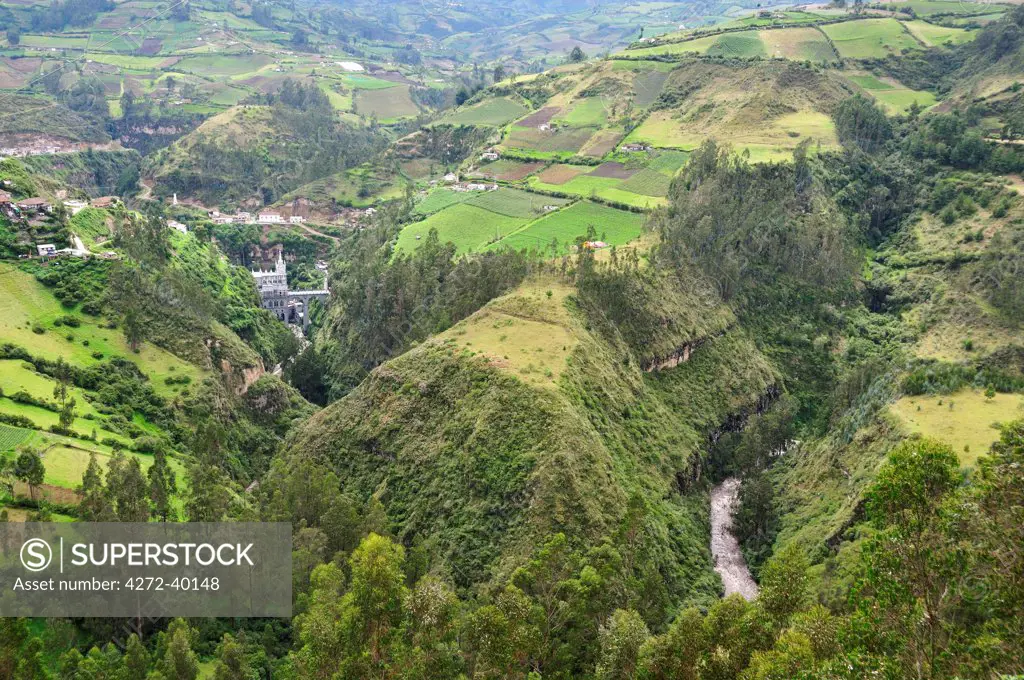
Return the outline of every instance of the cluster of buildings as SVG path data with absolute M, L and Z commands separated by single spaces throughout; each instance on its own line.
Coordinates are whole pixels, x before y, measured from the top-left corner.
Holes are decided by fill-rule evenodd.
M 460 182 L 458 174 L 452 173 L 448 173 L 443 179 L 444 184 L 448 185 L 449 189 L 456 192 L 481 191 L 493 191 L 498 189 L 497 183 L 469 182 Z
M 87 207 L 102 208 L 108 208 L 113 207 L 119 203 L 120 199 L 115 196 L 105 196 L 90 200 L 88 203 L 81 200 L 67 200 L 63 201 L 64 207 L 74 216 L 83 209 Z
M 208 213 L 211 220 L 216 224 L 301 224 L 305 222 L 305 218 L 297 215 L 293 215 L 287 218 L 276 212 L 259 212 L 255 216 L 250 212 L 240 211 L 232 215 L 221 214 L 218 210 L 212 210 Z
M 38 197 L 33 197 L 15 200 L 8 192 L 0 190 L 0 212 L 9 218 L 14 219 L 20 219 L 30 215 L 45 214 L 51 213 L 53 209 L 53 205 L 49 200 Z

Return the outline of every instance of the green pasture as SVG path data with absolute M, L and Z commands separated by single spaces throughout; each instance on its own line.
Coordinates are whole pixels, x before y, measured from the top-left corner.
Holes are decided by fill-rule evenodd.
M 440 123 L 459 125 L 481 125 L 500 126 L 525 115 L 529 112 L 528 108 L 516 101 L 508 97 L 496 97 L 468 107 L 464 107 L 441 118 Z
M 575 127 L 599 127 L 605 125 L 608 119 L 608 106 L 604 99 L 599 96 L 584 98 L 576 102 L 565 112 L 554 119 L 557 121 Z
M 929 46 L 934 46 L 948 44 L 956 45 L 971 41 L 976 36 L 975 32 L 959 28 L 941 26 L 918 20 L 903 22 L 914 36 Z
M 429 215 L 449 207 L 466 201 L 473 197 L 470 192 L 457 192 L 442 188 L 438 188 L 431 192 L 424 198 L 416 204 L 415 212 L 422 215 Z
M 532 218 L 543 214 L 545 205 L 561 206 L 567 204 L 569 199 L 556 198 L 511 188 L 504 187 L 495 191 L 479 192 L 465 203 L 480 208 L 508 217 L 517 218 Z
M 103 320 L 80 313 L 76 308 L 65 308 L 31 275 L 8 263 L 0 263 L 0 335 L 5 341 L 29 350 L 33 355 L 52 360 L 62 358 L 78 366 L 91 366 L 101 360 L 94 357 L 95 352 L 103 357 L 122 356 L 132 360 L 151 378 L 156 392 L 173 397 L 183 388 L 179 385 L 168 386 L 164 382 L 164 377 L 186 375 L 194 382 L 200 381 L 204 374 L 202 370 L 149 343 L 142 343 L 138 353 L 132 352 L 121 330 L 102 327 Z M 78 328 L 54 327 L 56 318 L 72 313 L 82 322 Z M 35 333 L 33 327 L 41 329 L 42 333 Z M 67 340 L 69 333 L 73 339 Z
M 883 58 L 891 54 L 899 54 L 904 50 L 920 49 L 919 43 L 911 36 L 900 22 L 891 18 L 876 18 L 830 24 L 820 27 L 833 42 L 841 57 L 848 59 L 876 59 Z
M 560 255 L 579 237 L 586 237 L 589 227 L 593 227 L 597 239 L 612 245 L 622 245 L 640 236 L 644 218 L 642 214 L 620 210 L 589 201 L 580 201 L 568 207 L 531 222 L 521 229 L 492 245 L 488 249 L 510 248 L 514 250 L 533 249 L 544 251 L 550 247 L 553 241 L 558 240 Z
M 363 115 L 376 115 L 378 119 L 386 120 L 418 115 L 420 111 L 411 98 L 408 85 L 398 85 L 387 89 L 359 90 L 355 93 L 353 104 L 357 113 Z
M 414 251 L 419 242 L 426 237 L 431 229 L 436 229 L 441 242 L 453 242 L 457 249 L 457 255 L 482 249 L 490 243 L 501 239 L 528 223 L 530 218 L 519 218 L 506 216 L 478 207 L 462 203 L 454 205 L 430 216 L 422 221 L 408 225 L 400 232 L 397 243 L 397 251 L 408 252 Z

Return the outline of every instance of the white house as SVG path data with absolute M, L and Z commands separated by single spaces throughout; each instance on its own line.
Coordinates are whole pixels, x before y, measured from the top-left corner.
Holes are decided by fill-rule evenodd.
M 277 213 L 267 212 L 265 213 L 259 213 L 257 219 L 258 222 L 262 224 L 280 223 L 284 222 L 282 216 Z
M 216 224 L 224 225 L 225 224 L 231 224 L 236 220 L 231 216 L 223 215 L 219 215 L 213 217 L 212 221 Z
M 496 152 L 492 150 L 489 150 L 480 155 L 481 160 L 491 161 L 495 161 L 499 159 L 500 155 Z
M 363 66 L 355 62 L 347 61 L 339 61 L 334 63 L 345 71 L 350 72 L 361 72 L 365 70 Z
M 87 204 L 83 201 L 79 200 L 67 200 L 62 202 L 64 206 L 72 215 L 76 215 L 79 212 L 86 207 Z
M 292 224 L 300 224 L 304 222 L 305 218 L 301 216 L 294 215 L 289 217 L 289 222 Z
M 253 220 L 252 214 L 244 211 L 240 211 L 235 214 L 234 218 L 236 222 L 241 223 L 251 223 Z
M 454 173 L 447 173 L 443 179 L 445 183 L 454 183 L 458 182 L 458 175 Z
M 168 220 L 167 223 L 168 228 L 174 229 L 178 231 L 183 234 L 186 234 L 188 230 L 187 229 L 186 225 L 175 220 Z
M 38 244 L 37 247 L 38 255 L 43 258 L 55 256 L 56 252 L 56 248 L 54 244 Z

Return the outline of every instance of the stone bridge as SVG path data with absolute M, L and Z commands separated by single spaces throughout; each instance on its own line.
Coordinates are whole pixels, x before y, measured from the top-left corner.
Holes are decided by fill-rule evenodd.
M 298 302 L 302 304 L 302 323 L 303 331 L 307 329 L 310 323 L 309 302 L 314 299 L 326 300 L 330 294 L 328 289 L 321 289 L 319 290 L 309 290 L 287 291 L 287 298 L 290 303 Z

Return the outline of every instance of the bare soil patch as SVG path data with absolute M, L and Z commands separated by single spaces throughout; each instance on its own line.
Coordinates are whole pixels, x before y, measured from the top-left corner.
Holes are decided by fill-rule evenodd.
M 592 176 L 599 177 L 619 179 L 630 179 L 637 171 L 626 168 L 622 163 L 616 162 L 607 162 L 602 164 L 590 173 Z
M 562 109 L 556 106 L 544 107 L 524 118 L 516 122 L 516 126 L 529 127 L 535 127 L 544 124 L 548 124 Z

